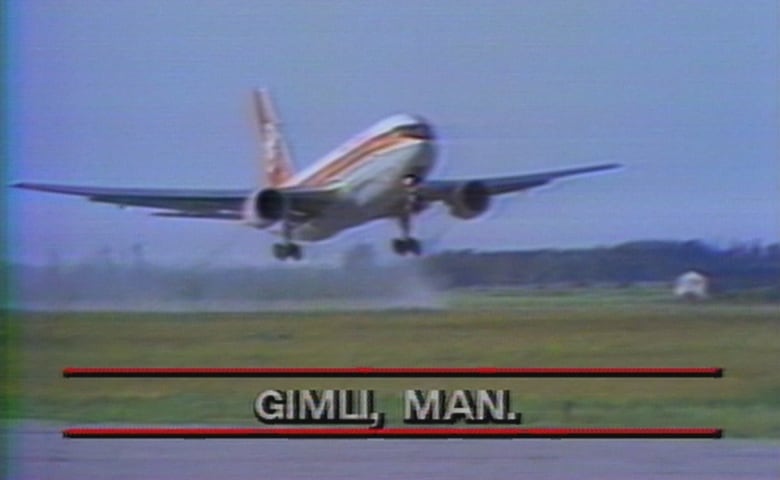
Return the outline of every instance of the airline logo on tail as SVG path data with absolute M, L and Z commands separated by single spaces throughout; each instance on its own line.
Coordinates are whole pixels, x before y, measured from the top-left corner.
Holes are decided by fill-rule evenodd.
M 263 156 L 261 160 L 261 169 L 263 178 L 260 179 L 261 183 L 268 187 L 281 187 L 294 176 L 294 169 L 290 154 L 280 130 L 280 124 L 269 93 L 266 89 L 254 91 L 254 103 L 259 132 L 263 145 Z

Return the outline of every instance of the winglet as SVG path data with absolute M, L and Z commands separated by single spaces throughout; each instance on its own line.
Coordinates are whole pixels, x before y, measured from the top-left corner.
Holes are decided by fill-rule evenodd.
M 293 163 L 280 129 L 280 124 L 268 89 L 258 89 L 253 92 L 254 108 L 260 136 L 263 143 L 263 156 L 261 160 L 261 184 L 271 187 L 278 187 L 294 176 Z

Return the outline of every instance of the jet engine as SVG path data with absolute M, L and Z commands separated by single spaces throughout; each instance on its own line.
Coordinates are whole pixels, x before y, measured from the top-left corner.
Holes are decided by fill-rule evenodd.
M 484 213 L 490 207 L 491 196 L 484 184 L 478 181 L 468 181 L 459 185 L 445 201 L 449 207 L 450 214 L 461 219 L 472 219 Z
M 270 226 L 284 217 L 288 207 L 288 200 L 280 191 L 273 189 L 262 189 L 254 192 L 247 198 L 244 204 L 242 215 L 245 223 L 257 228 L 264 228 Z

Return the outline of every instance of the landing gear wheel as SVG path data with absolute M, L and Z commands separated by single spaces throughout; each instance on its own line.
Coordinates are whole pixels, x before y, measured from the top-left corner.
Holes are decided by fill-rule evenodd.
M 394 252 L 399 255 L 403 255 L 407 252 L 406 251 L 405 247 L 406 245 L 403 239 L 402 239 L 397 238 L 392 240 L 392 247 Z
M 413 238 L 409 238 L 408 240 L 407 238 L 407 251 L 417 256 L 421 255 L 421 244 L 417 239 Z
M 411 238 L 399 238 L 393 239 L 392 244 L 393 251 L 397 254 L 402 255 L 406 255 L 407 253 L 411 253 L 419 256 L 421 253 L 421 244 L 417 239 L 409 237 Z
M 302 257 L 302 250 L 300 246 L 294 243 L 290 243 L 288 247 L 288 253 L 289 257 L 295 260 L 300 260 Z
M 286 259 L 287 250 L 285 244 L 277 243 L 275 243 L 272 250 L 274 255 L 276 259 L 282 260 Z
M 277 243 L 273 245 L 273 254 L 277 259 L 282 260 L 286 260 L 287 258 L 291 258 L 295 260 L 300 260 L 302 257 L 302 250 L 298 244 L 292 243 Z

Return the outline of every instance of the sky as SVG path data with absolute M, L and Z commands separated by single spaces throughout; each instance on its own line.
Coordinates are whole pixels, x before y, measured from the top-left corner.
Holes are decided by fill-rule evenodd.
M 421 114 L 432 122 L 440 139 L 438 166 L 431 177 L 446 178 L 533 172 L 597 163 L 621 162 L 623 170 L 562 181 L 534 192 L 501 197 L 483 219 L 458 221 L 441 206 L 418 217 L 415 229 L 430 251 L 591 247 L 641 239 L 702 240 L 720 245 L 746 241 L 777 242 L 780 235 L 779 10 L 777 2 L 509 1 L 236 1 L 45 1 L 13 2 L 7 7 L 9 180 L 107 186 L 214 188 L 251 188 L 257 186 L 260 147 L 250 112 L 250 89 L 271 88 L 297 165 L 304 168 L 349 137 L 387 115 L 402 112 Z M 154 218 L 143 211 L 90 203 L 82 199 L 8 189 L 11 258 L 29 263 L 80 262 L 108 252 L 121 262 L 138 243 L 152 262 L 175 264 L 228 263 L 259 265 L 270 263 L 273 236 L 234 223 Z M 385 253 L 398 230 L 394 222 L 382 220 L 306 248 L 308 262 L 330 262 L 356 243 L 369 242 Z

